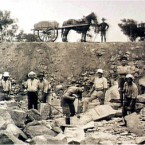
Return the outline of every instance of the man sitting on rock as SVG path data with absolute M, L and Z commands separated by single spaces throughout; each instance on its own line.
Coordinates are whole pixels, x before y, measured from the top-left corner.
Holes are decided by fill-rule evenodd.
M 103 105 L 104 104 L 105 94 L 106 91 L 108 86 L 107 85 L 107 80 L 104 76 L 103 78 L 103 71 L 102 69 L 98 69 L 97 71 L 97 75 L 94 80 L 94 85 L 93 85 L 91 90 L 89 94 L 92 96 L 88 99 L 85 99 L 83 102 L 83 112 L 84 112 L 86 111 L 88 107 L 88 103 L 98 98 L 98 99 L 100 103 L 100 105 Z

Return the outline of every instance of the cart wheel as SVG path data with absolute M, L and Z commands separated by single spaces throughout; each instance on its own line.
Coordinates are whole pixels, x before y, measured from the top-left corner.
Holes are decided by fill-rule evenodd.
M 50 28 L 52 29 L 43 30 L 39 30 L 38 32 L 38 36 L 41 41 L 46 42 L 53 42 L 57 39 L 58 35 L 58 30 L 54 28 Z

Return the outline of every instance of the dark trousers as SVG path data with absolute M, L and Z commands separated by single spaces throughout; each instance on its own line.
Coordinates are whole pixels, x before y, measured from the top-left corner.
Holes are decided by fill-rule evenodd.
M 136 99 L 129 98 L 125 97 L 123 105 L 122 112 L 123 117 L 131 113 L 135 112 L 135 109 Z
M 63 105 L 63 114 L 67 116 L 68 117 L 76 115 L 75 114 L 75 107 L 73 102 L 66 103 L 66 101 Z
M 106 41 L 106 31 L 104 30 L 105 31 L 101 31 L 101 42 L 103 42 L 103 38 L 105 43 Z
M 28 99 L 28 109 L 34 109 L 32 108 L 37 109 L 38 109 L 38 93 L 36 92 L 29 92 L 27 93 Z
M 121 106 L 123 106 L 123 91 L 125 80 L 125 78 L 119 78 L 119 84 L 120 92 L 119 90 L 120 96 Z

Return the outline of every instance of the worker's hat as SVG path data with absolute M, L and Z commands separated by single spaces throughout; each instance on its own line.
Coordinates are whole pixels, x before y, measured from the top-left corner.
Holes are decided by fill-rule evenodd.
M 130 78 L 134 79 L 134 76 L 132 74 L 128 74 L 127 73 L 126 78 Z
M 130 55 L 130 53 L 131 52 L 127 51 L 124 53 Z
M 38 77 L 44 77 L 44 72 L 40 72 L 38 75 Z
M 102 17 L 102 21 L 105 21 L 107 19 L 103 18 Z
M 102 69 L 98 69 L 96 73 L 102 73 L 103 75 L 103 70 Z
M 120 58 L 121 62 L 123 60 L 128 60 L 126 56 L 121 56 Z
M 32 76 L 36 76 L 36 73 L 32 71 L 28 73 L 28 77 Z
M 9 77 L 9 75 L 10 77 L 9 72 L 4 72 L 3 75 L 5 77 Z

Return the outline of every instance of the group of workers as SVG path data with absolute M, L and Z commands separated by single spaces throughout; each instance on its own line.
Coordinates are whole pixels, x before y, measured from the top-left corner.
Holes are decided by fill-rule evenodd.
M 73 101 L 74 103 L 75 98 L 77 98 L 81 100 L 82 101 L 80 101 L 83 107 L 83 112 L 87 111 L 88 107 L 90 102 L 95 101 L 97 106 L 97 100 L 99 101 L 100 105 L 103 105 L 105 100 L 105 94 L 108 89 L 109 89 L 108 84 L 107 78 L 105 78 L 104 74 L 104 70 L 100 69 L 97 69 L 96 74 L 93 85 L 89 93 L 88 92 L 88 97 L 82 98 L 81 94 L 83 93 L 84 89 L 83 87 L 76 87 L 78 86 L 73 87 L 69 87 L 66 91 L 62 97 L 63 97 L 63 102 L 64 102 L 63 106 L 65 111 L 66 116 L 74 116 L 75 114 L 74 105 Z M 118 91 L 119 97 L 112 101 L 121 103 L 120 104 L 120 108 L 122 108 L 122 116 L 124 117 L 129 114 L 135 112 L 136 105 L 136 101 L 138 94 L 138 88 L 134 80 L 135 79 L 131 71 L 131 66 L 128 65 L 127 60 L 128 62 L 128 57 L 126 56 L 122 56 L 120 59 L 120 66 L 117 66 L 116 70 L 118 74 L 117 73 L 117 77 L 114 82 L 117 82 L 118 86 L 116 91 Z
M 104 104 L 106 90 L 108 89 L 108 82 L 104 75 L 104 70 L 100 69 L 97 69 L 96 76 L 95 76 L 93 85 L 88 95 L 90 97 L 86 97 L 82 96 L 82 95 L 84 91 L 84 87 L 76 85 L 72 86 L 70 86 L 66 89 L 61 97 L 61 102 L 60 102 L 63 109 L 63 114 L 67 116 L 69 118 L 70 116 L 74 116 L 76 113 L 74 102 L 76 98 L 80 101 L 83 107 L 82 112 L 85 112 L 88 108 L 89 103 L 93 101 L 93 100 L 97 100 L 100 102 L 100 106 Z M 122 115 L 125 116 L 129 113 L 134 112 L 135 110 L 136 99 L 138 95 L 138 88 L 134 81 L 134 77 L 130 72 L 130 67 L 127 63 L 128 58 L 126 56 L 122 56 L 120 60 L 121 64 L 121 65 L 117 67 L 118 79 L 118 88 L 120 96 L 119 100 L 120 100 L 121 105 L 122 109 Z M 40 72 L 37 76 L 35 72 L 31 71 L 28 75 L 28 79 L 23 84 L 24 88 L 27 92 L 28 105 L 28 109 L 38 109 L 38 100 L 42 103 L 49 103 L 51 107 L 51 101 L 52 97 L 51 92 L 51 86 L 50 84 L 45 78 L 44 72 Z M 2 99 L 7 100 L 10 93 L 12 84 L 9 78 L 10 77 L 9 72 L 4 72 L 1 83 L 1 93 L 3 93 L 4 98 Z

